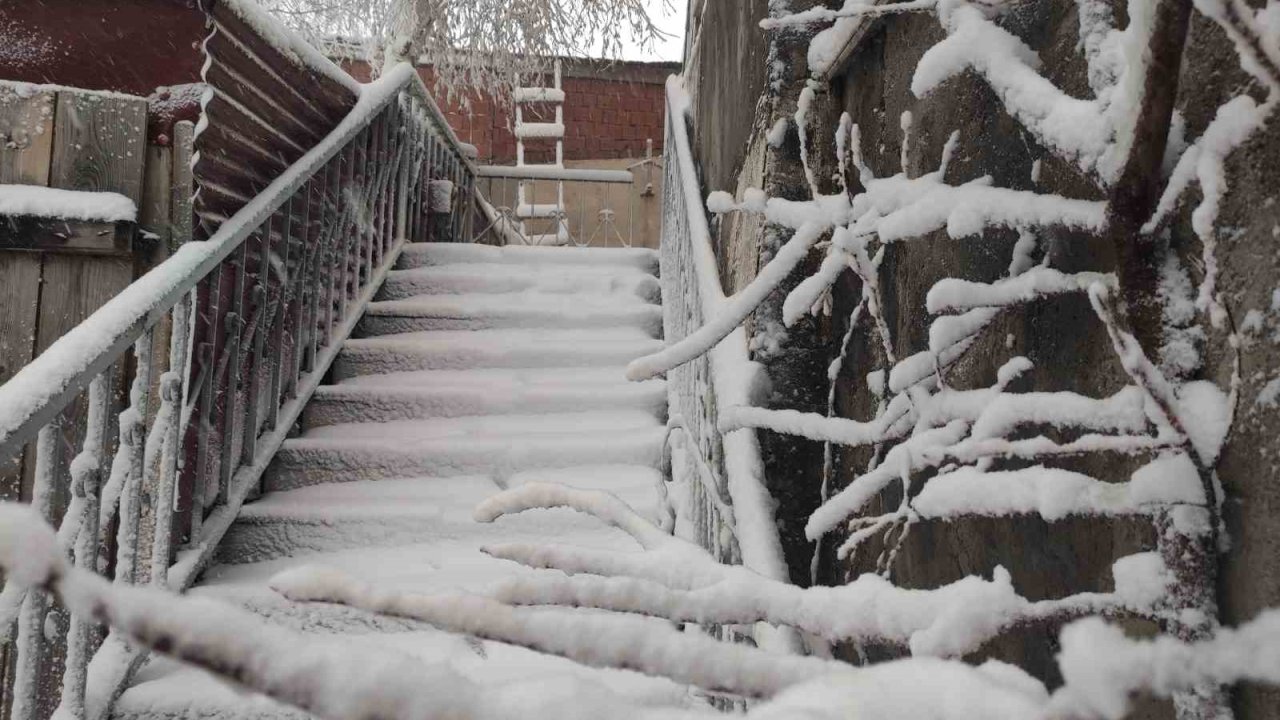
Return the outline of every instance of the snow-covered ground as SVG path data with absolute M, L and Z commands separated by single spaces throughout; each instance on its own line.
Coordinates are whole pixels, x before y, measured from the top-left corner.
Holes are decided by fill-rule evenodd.
M 473 521 L 474 507 L 502 490 L 536 481 L 612 491 L 645 516 L 656 517 L 666 419 L 665 381 L 630 383 L 623 377 L 626 362 L 661 347 L 655 255 L 648 251 L 496 248 L 411 245 L 335 366 L 336 383 L 321 387 L 304 416 L 303 433 L 285 444 L 265 480 L 266 495 L 245 507 L 219 548 L 217 562 L 191 593 L 234 603 L 289 629 L 446 661 L 478 684 L 539 679 L 566 692 L 589 677 L 643 705 L 689 706 L 698 702 L 683 685 L 626 671 L 598 670 L 535 652 L 436 630 L 425 623 L 387 617 L 335 605 L 292 602 L 270 588 L 272 577 L 301 565 L 324 565 L 387 589 L 415 592 L 484 591 L 529 569 L 481 553 L 482 546 L 510 542 L 552 542 L 593 549 L 641 552 L 627 534 L 567 509 L 534 511 L 484 524 Z M 230 688 L 202 672 L 156 657 L 116 705 L 117 717 L 306 717 L 302 712 Z

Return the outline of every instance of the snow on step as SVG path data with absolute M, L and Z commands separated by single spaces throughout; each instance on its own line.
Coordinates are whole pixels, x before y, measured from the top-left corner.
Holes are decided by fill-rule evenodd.
M 557 249 L 520 246 L 494 246 L 456 243 L 419 243 L 406 246 L 399 259 L 397 267 L 404 269 L 420 267 L 457 264 L 503 264 L 527 267 L 534 265 L 560 265 L 606 267 L 612 266 L 634 268 L 650 274 L 657 274 L 660 256 L 650 249 L 593 248 L 569 248 Z
M 656 277 L 640 270 L 626 267 L 600 267 L 577 265 L 554 266 L 550 268 L 523 267 L 497 264 L 451 264 L 390 272 L 376 299 L 380 301 L 401 300 L 424 295 L 447 295 L 489 293 L 517 293 L 529 291 L 563 294 L 617 295 L 623 297 L 638 298 L 651 303 L 660 303 L 660 284 Z
M 552 378 L 568 378 L 568 383 L 523 381 L 512 371 L 426 371 L 355 377 L 340 385 L 321 387 L 306 408 L 303 419 L 304 428 L 345 423 L 390 421 L 417 418 L 549 413 L 610 409 L 640 410 L 665 420 L 666 388 L 663 380 L 634 383 L 617 382 L 623 368 L 609 368 L 612 382 L 573 382 L 574 371 L 582 369 L 554 369 Z M 387 378 L 398 382 L 386 383 Z
M 623 369 L 630 360 L 662 347 L 656 253 L 646 251 L 513 248 L 453 245 L 409 245 L 358 327 L 358 337 L 344 344 L 331 370 L 331 384 L 320 387 L 304 412 L 300 435 L 286 441 L 263 477 L 264 496 L 245 505 L 218 548 L 214 563 L 191 593 L 235 604 L 274 624 L 303 632 L 449 662 L 480 684 L 518 678 L 544 688 L 588 677 L 647 704 L 688 705 L 687 689 L 633 673 L 595 670 L 521 649 L 438 631 L 428 625 L 331 605 L 291 603 L 268 587 L 272 576 L 303 563 L 329 565 L 375 584 L 416 592 L 480 591 L 529 569 L 482 554 L 481 546 L 515 540 L 639 552 L 632 538 L 594 519 L 562 509 L 532 511 L 487 524 L 473 522 L 474 506 L 503 489 L 529 482 L 555 482 L 612 492 L 643 514 L 656 518 L 667 444 L 665 380 L 627 383 Z M 302 719 L 309 716 L 261 698 L 228 690 L 207 676 L 162 659 L 153 659 L 121 698 L 112 716 L 131 720 L 182 718 Z
M 409 478 L 371 482 L 321 485 L 274 493 L 247 507 L 219 547 L 219 561 L 232 565 L 356 548 L 440 542 L 467 543 L 477 548 L 486 543 L 519 541 L 540 542 L 552 534 L 571 533 L 589 539 L 600 523 L 579 514 L 560 511 L 530 514 L 504 521 L 500 527 L 473 522 L 472 509 L 501 487 L 483 476 L 459 476 L 450 478 Z M 648 466 L 600 465 L 530 473 L 518 473 L 507 481 L 511 485 L 551 479 L 580 487 L 605 488 L 633 504 L 646 515 L 653 516 L 654 489 L 662 474 Z
M 663 342 L 640 330 L 628 327 L 585 330 L 523 330 L 435 331 L 404 333 L 347 341 L 333 365 L 333 375 L 339 379 L 366 374 L 414 370 L 463 369 L 479 367 L 496 368 L 562 367 L 618 364 L 661 349 Z
M 507 686 L 514 682 L 526 682 L 532 697 L 539 697 L 544 693 L 571 693 L 602 685 L 640 705 L 690 708 L 695 702 L 684 688 L 668 681 L 631 672 L 594 670 L 560 659 L 497 643 L 477 641 L 429 628 L 416 632 L 343 636 L 341 643 L 369 644 L 432 662 L 447 660 L 449 665 L 481 688 Z M 121 697 L 111 717 L 141 720 L 314 720 L 314 716 L 258 696 L 246 694 L 201 672 L 170 661 L 154 662 L 138 675 L 134 686 Z
M 448 476 L 479 474 L 490 476 L 500 483 L 519 470 L 571 467 L 575 465 L 608 463 L 639 464 L 656 468 L 661 466 L 666 429 L 656 427 L 648 430 L 631 430 L 624 433 L 609 429 L 561 433 L 545 433 L 514 437 L 489 436 L 420 440 L 388 439 L 304 438 L 289 440 L 284 443 L 264 479 L 265 490 L 283 490 L 323 483 L 410 477 L 423 475 Z
M 648 303 L 636 296 L 609 294 L 594 295 L 583 293 L 571 295 L 532 292 L 497 294 L 424 295 L 402 300 L 375 302 L 370 305 L 357 330 L 360 335 L 375 335 L 427 330 L 485 329 L 509 327 L 540 328 L 588 328 L 635 327 L 655 337 L 662 331 L 662 312 L 660 306 Z

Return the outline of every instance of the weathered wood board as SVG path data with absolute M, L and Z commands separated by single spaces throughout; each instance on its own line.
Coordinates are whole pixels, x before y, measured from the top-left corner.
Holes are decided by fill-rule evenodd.
M 140 98 L 63 91 L 58 93 L 54 127 L 55 138 L 50 179 L 50 186 L 64 189 L 117 192 L 140 204 L 142 199 L 143 172 L 145 157 L 146 101 Z
M 40 293 L 41 257 L 35 254 L 0 252 L 0 301 L 5 309 L 0 315 L 0 383 L 6 382 L 33 358 L 36 339 L 37 316 Z M 24 459 L 22 454 L 16 457 L 0 458 L 0 500 L 18 500 L 21 494 L 24 472 Z
M 54 133 L 55 93 L 48 91 L 29 93 L 0 82 L 0 169 L 0 184 L 23 184 L 49 186 L 52 147 Z

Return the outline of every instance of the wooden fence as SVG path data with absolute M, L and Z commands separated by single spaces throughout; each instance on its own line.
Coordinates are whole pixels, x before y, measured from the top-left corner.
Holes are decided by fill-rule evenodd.
M 136 222 L 110 222 L 25 215 L 0 216 L 0 379 L 1 384 L 176 247 L 192 236 L 192 185 L 191 164 L 193 124 L 179 122 L 156 143 L 147 143 L 147 99 L 122 94 L 0 82 L 0 185 L 27 185 L 81 191 L 118 193 L 131 200 L 138 209 Z M 30 501 L 34 479 L 34 446 L 16 458 L 0 458 L 0 499 Z M 68 460 L 82 443 L 77 422 L 67 422 L 61 442 Z M 13 668 L 5 645 L 0 645 L 0 687 L 10 689 Z M 156 333 L 155 351 L 167 356 L 169 344 L 167 327 Z M 53 505 L 59 515 L 70 499 L 68 488 L 62 488 Z M 70 411 L 71 419 L 79 419 L 88 411 L 82 402 Z M 8 715 L 8 697 L 0 697 L 0 718 Z M 118 377 L 114 391 L 122 396 L 127 377 Z

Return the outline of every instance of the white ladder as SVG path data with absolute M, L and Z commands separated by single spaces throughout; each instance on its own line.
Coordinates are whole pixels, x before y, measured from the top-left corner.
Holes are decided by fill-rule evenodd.
M 515 134 L 517 145 L 517 167 L 536 167 L 564 169 L 564 108 L 565 96 L 561 85 L 561 63 L 556 59 L 553 69 L 554 86 L 550 87 L 516 87 L 513 96 L 516 111 Z M 532 201 L 533 180 L 523 180 L 518 183 L 516 216 L 521 221 L 520 233 L 531 245 L 565 245 L 571 241 L 565 210 L 564 182 L 556 181 L 556 203 L 536 203 Z M 525 161 L 525 139 L 547 140 L 553 138 L 556 142 L 555 162 L 551 164 L 530 164 Z M 523 109 L 525 104 L 551 104 L 555 105 L 555 122 L 525 122 Z M 556 223 L 555 233 L 531 234 L 527 221 L 554 219 Z

